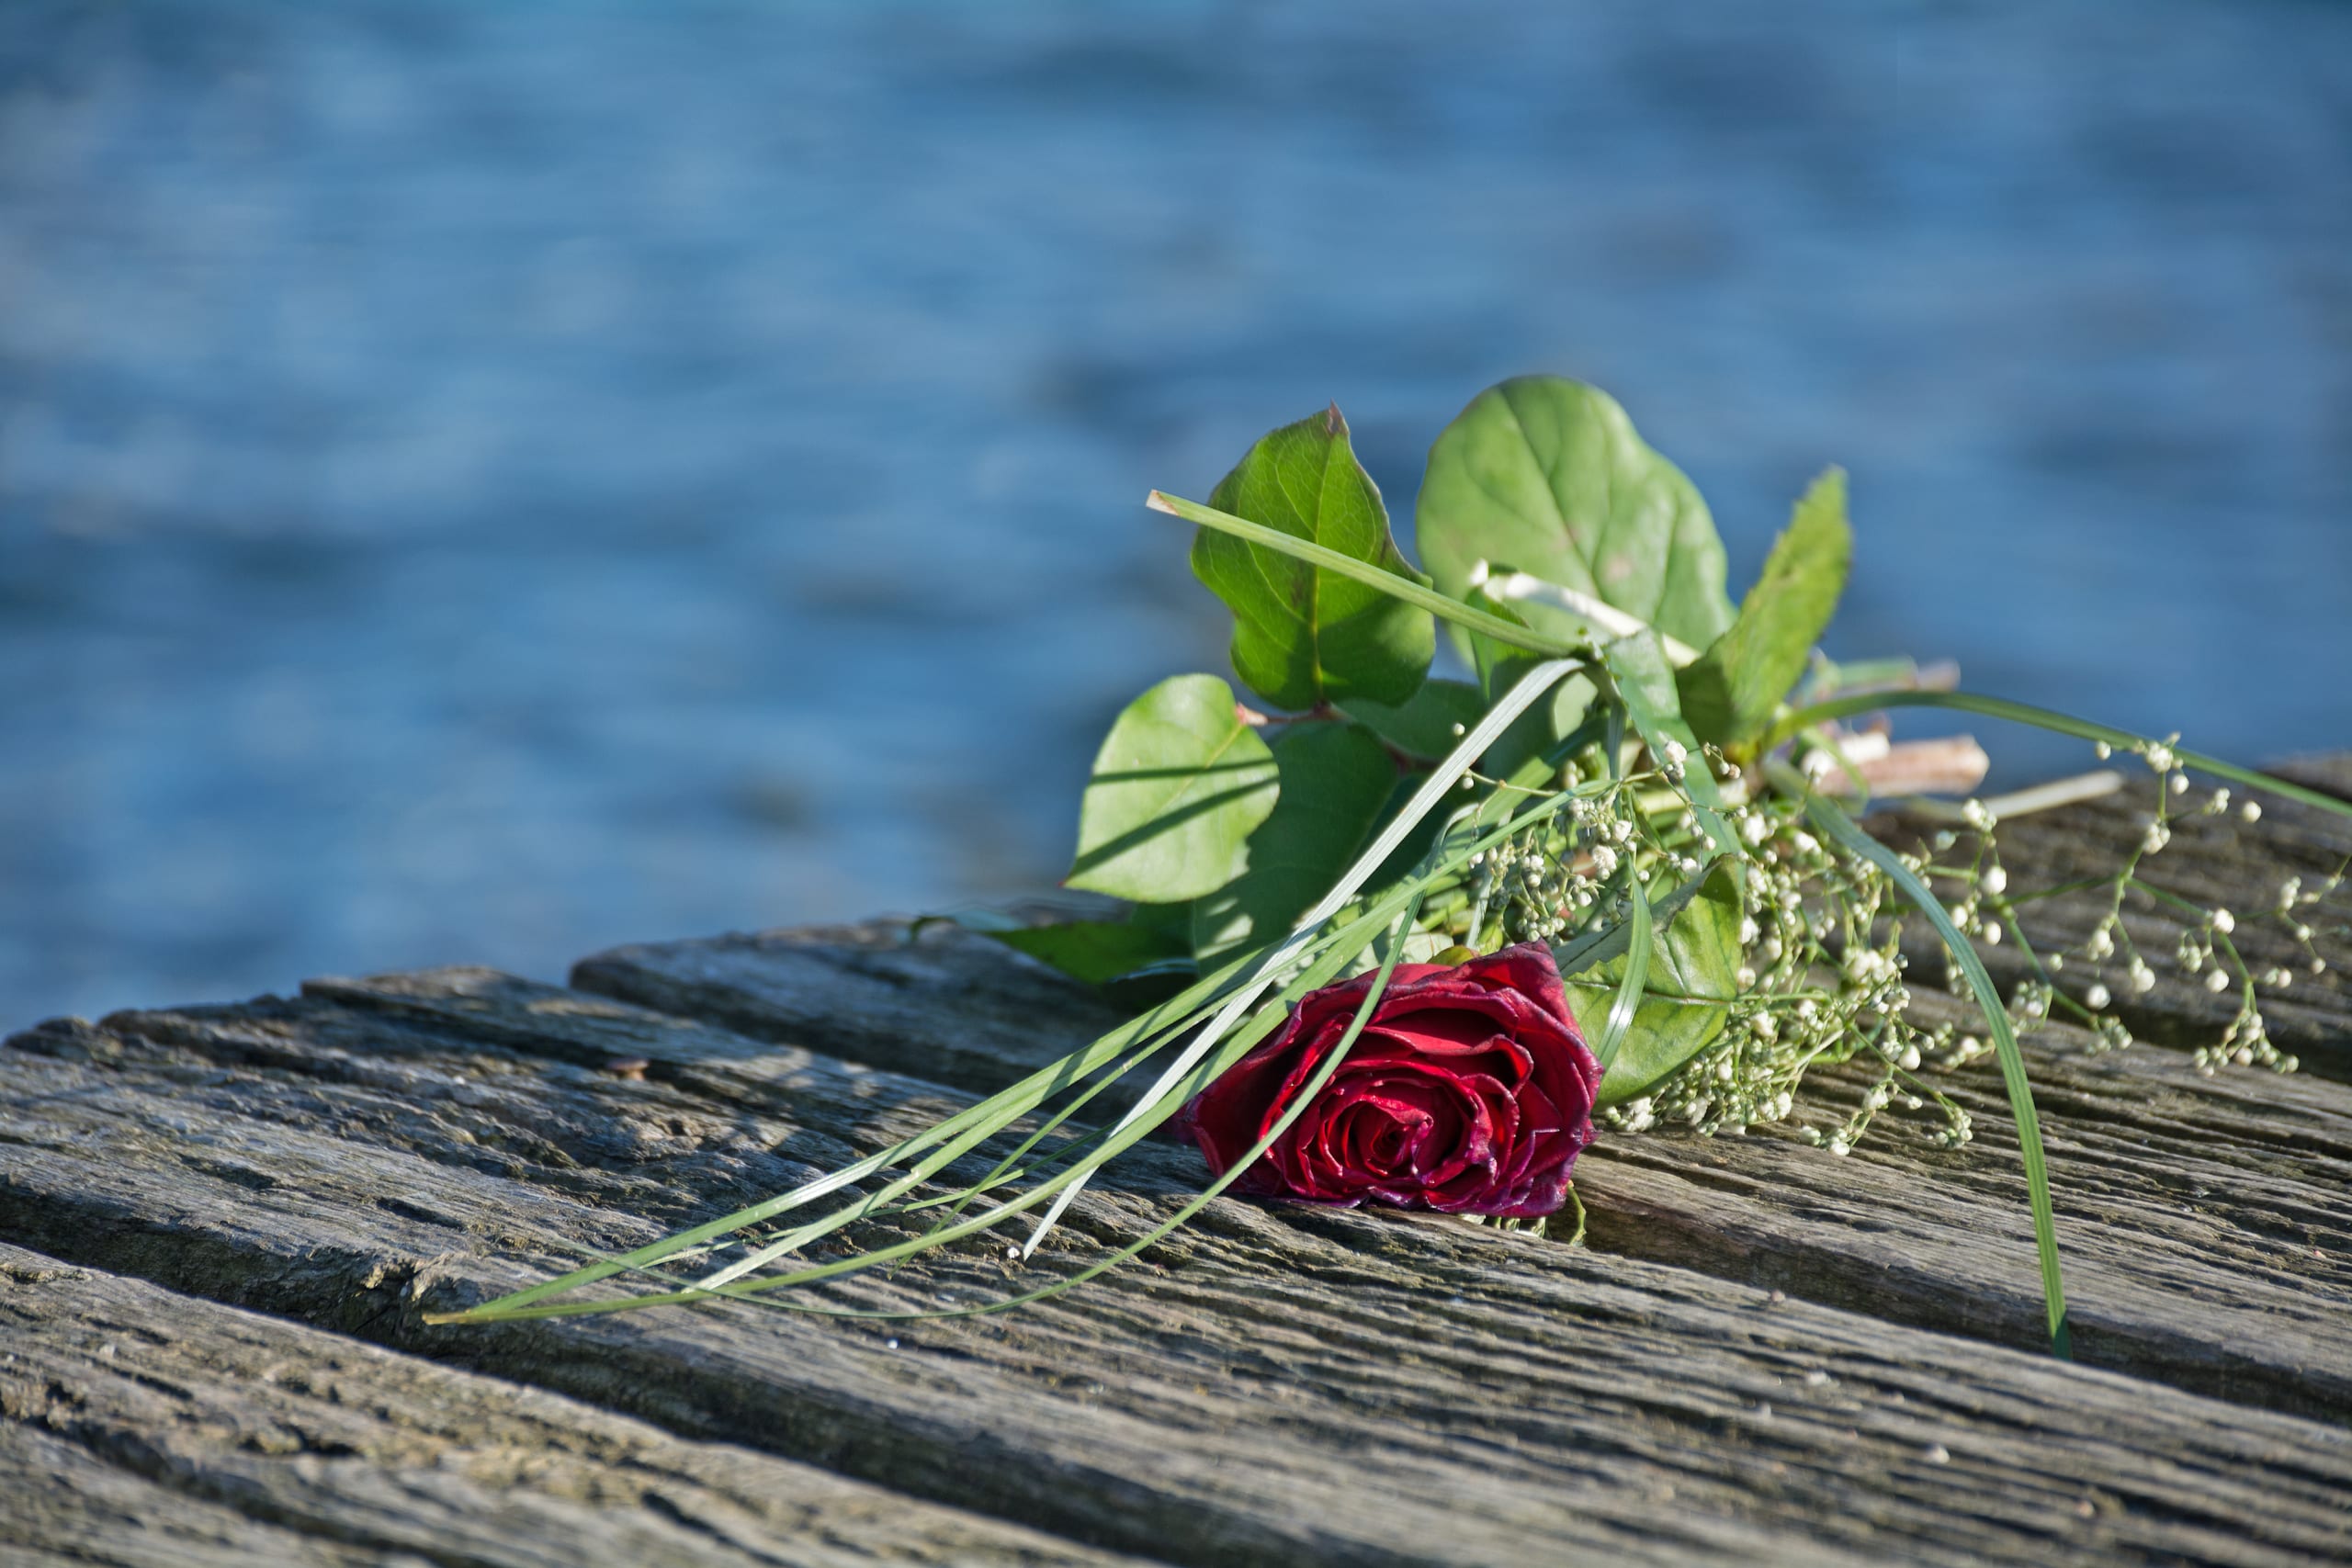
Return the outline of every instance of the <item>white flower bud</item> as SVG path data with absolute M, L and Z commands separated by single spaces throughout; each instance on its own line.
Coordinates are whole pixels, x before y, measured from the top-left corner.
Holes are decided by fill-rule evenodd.
M 2211 922 L 2214 930 L 2225 935 L 2234 931 L 2234 918 L 2227 908 L 2216 908 L 2211 914 Z
M 2249 800 L 2241 807 L 2240 815 L 2245 822 L 2251 823 L 2258 821 L 2262 814 L 2262 809 L 2258 802 Z
M 2205 986 L 2209 992 L 2218 993 L 2227 988 L 2230 983 L 2228 975 L 2221 967 L 2217 967 L 2206 976 Z
M 2095 1011 L 2105 1010 L 2111 1002 L 2111 993 L 2104 984 L 2094 984 L 2086 993 L 2084 998 L 2085 1004 Z
M 2007 880 L 2005 870 L 1996 864 L 1986 868 L 1979 878 L 1979 886 L 1988 895 L 1998 896 L 2006 890 Z

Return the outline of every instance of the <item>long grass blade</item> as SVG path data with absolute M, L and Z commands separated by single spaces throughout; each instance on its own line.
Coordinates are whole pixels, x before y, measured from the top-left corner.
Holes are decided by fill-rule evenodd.
M 2045 1156 L 2023 1058 L 2001 997 L 1973 947 L 1928 886 L 1890 850 L 1868 835 L 1838 805 L 1817 792 L 1793 768 L 1776 759 L 1767 764 L 1774 786 L 1800 800 L 1815 828 L 1853 853 L 1871 862 L 1901 889 L 1938 932 L 1970 985 L 1995 1044 L 2013 1116 L 2025 1172 L 2041 1269 L 2052 1350 L 2061 1359 L 2071 1359 L 2071 1346 Z
M 1404 602 L 1511 647 L 1540 654 L 1560 656 L 1576 653 L 1581 645 L 1559 640 L 1460 603 L 1408 579 L 1303 539 L 1195 502 L 1154 491 L 1146 498 L 1148 507 L 1195 524 L 1232 535 L 1366 584 Z
M 787 1191 L 626 1254 L 593 1264 L 472 1309 L 459 1317 L 521 1307 L 633 1269 L 650 1267 L 680 1251 L 695 1247 L 789 1212 L 908 1161 L 928 1148 L 937 1152 L 914 1167 L 912 1175 L 876 1196 L 877 1201 L 911 1187 L 951 1164 L 1005 1124 L 1104 1066 L 1118 1064 L 1129 1049 L 1160 1035 L 1170 1039 L 1207 1016 L 1248 970 L 1255 953 L 1240 955 L 1175 997 L 1101 1037 L 1086 1047 L 922 1132 Z
M 1592 1050 L 1601 1074 L 1605 1076 L 1631 1030 L 1647 980 L 1654 942 L 1654 919 L 1646 897 L 1634 871 L 1629 855 L 1626 866 L 1629 913 L 1627 928 L 1629 937 L 1625 969 L 1607 1015 L 1600 1039 Z
M 2157 743 L 2155 739 L 2015 701 L 1960 692 L 1890 691 L 1835 698 L 1790 713 L 1777 721 L 1762 743 L 1766 750 L 1812 725 L 1871 711 L 1902 706 L 1937 707 L 2010 720 L 2080 739 L 2128 749 Z M 2175 746 L 2171 748 L 2177 766 L 2268 791 L 2339 815 L 2352 816 L 2352 802 L 2205 754 Z

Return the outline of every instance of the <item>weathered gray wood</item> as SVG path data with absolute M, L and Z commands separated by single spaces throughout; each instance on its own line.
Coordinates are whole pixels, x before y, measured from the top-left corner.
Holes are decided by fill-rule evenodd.
M 924 1495 L 1186 1562 L 1549 1562 L 1587 1553 L 1640 1561 L 2312 1561 L 2352 1552 L 2352 1434 L 1789 1300 L 1688 1272 L 1444 1222 L 1219 1203 L 1150 1260 L 1018 1315 L 888 1328 L 732 1308 L 481 1330 L 423 1329 L 416 1308 L 481 1298 L 550 1265 L 562 1244 L 625 1245 L 743 1190 L 775 1189 L 836 1134 L 797 1118 L 858 1109 L 854 1142 L 936 1111 L 940 1091 L 790 1050 L 765 1060 L 706 1031 L 475 974 L 452 979 L 470 1022 L 425 1018 L 430 980 L 408 981 L 405 1022 L 318 1000 L 44 1028 L 1 1051 L 7 1150 L 0 1232 L 87 1261 L 420 1348 L 646 1416 L 688 1436 L 739 1438 Z M 1192 1184 L 1186 1155 L 1155 1150 L 1073 1211 L 1078 1239 L 1124 1234 Z M 861 1300 L 925 1303 L 1007 1289 L 1001 1258 L 970 1253 L 863 1283 Z M 683 1058 L 631 1082 L 573 1063 L 667 1037 Z
M 2060 1213 L 2076 1353 L 2082 1359 L 2229 1398 L 2337 1420 L 2352 1415 L 2352 1085 L 2256 1071 L 2200 1077 L 2180 1054 L 2148 1048 L 2093 1056 L 2083 1032 L 2052 1025 L 2034 1039 L 2033 1073 Z M 1840 1161 L 1796 1141 L 1791 1129 L 1716 1140 L 1672 1131 L 1602 1138 L 1578 1166 L 1595 1247 L 1689 1267 L 1910 1323 L 2033 1348 L 2046 1340 L 2042 1293 L 2007 1098 L 1991 1060 L 1949 1077 L 1951 1091 L 1974 1114 L 1978 1142 L 1960 1152 L 1936 1148 L 1893 1111 L 1855 1155 Z M 961 1073 L 1005 1031 L 963 1032 L 967 995 L 1024 1005 L 1029 1034 L 985 1089 L 1085 1041 L 1098 1016 L 1055 1006 L 1067 985 L 980 937 L 933 926 L 910 942 L 904 926 L 879 924 L 616 949 L 577 965 L 577 984 L 679 1014 L 723 1018 L 757 1034 L 857 1054 L 865 1035 L 851 1022 L 878 999 L 891 1008 L 894 1059 L 919 1060 L 925 1043 L 955 1042 Z M 1856 1090 L 1854 1079 L 1824 1073 L 1815 1082 L 1843 1117 Z M 1921 991 L 1922 1017 L 1963 1016 L 1956 1002 Z M 939 1002 L 924 1017 L 901 977 L 912 974 Z
M 1114 1559 L 1063 1541 L 730 1445 L 695 1443 L 578 1402 L 0 1245 L 0 1559 L 16 1551 L 106 1564 L 453 1562 L 561 1568 L 575 1564 L 842 1565 L 876 1562 L 1107 1563 Z

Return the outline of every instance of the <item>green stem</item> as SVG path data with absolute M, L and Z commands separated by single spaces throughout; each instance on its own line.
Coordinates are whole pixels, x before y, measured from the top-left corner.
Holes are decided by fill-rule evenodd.
M 1777 720 L 1760 745 L 1765 751 L 1814 725 L 1858 714 L 1904 706 L 1933 707 L 1966 712 L 2022 723 L 2079 739 L 2130 749 L 2159 743 L 2154 739 L 2010 700 L 1957 692 L 1902 691 L 1861 694 L 1828 700 L 1788 714 Z M 2177 746 L 2170 748 L 2179 766 L 2271 792 L 2310 806 L 2352 818 L 2352 802 Z

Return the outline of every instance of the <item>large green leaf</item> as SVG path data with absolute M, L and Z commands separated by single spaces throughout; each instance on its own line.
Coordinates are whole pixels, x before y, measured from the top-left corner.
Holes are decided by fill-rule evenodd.
M 1700 739 L 1720 744 L 1743 742 L 1760 735 L 1805 670 L 1808 654 L 1832 617 L 1850 568 L 1852 538 L 1847 517 L 1845 474 L 1833 467 L 1817 479 L 1795 506 L 1789 527 L 1777 538 L 1759 578 L 1744 599 L 1735 624 L 1678 674 L 1683 716 Z
M 1602 1083 L 1598 1103 L 1610 1107 L 1648 1093 L 1720 1035 L 1728 1019 L 1740 958 L 1738 937 L 1742 910 L 1737 882 L 1728 863 L 1719 860 L 1704 876 L 1683 886 L 1650 908 L 1656 931 L 1645 976 L 1645 990 Z M 1557 953 L 1570 1003 L 1588 1039 L 1599 1039 L 1628 961 L 1629 932 L 1623 923 L 1601 937 L 1561 948 Z
M 1359 697 L 1346 704 L 1347 714 L 1411 757 L 1435 761 L 1449 755 L 1467 729 L 1477 722 L 1488 707 L 1488 697 L 1475 684 L 1446 679 L 1430 679 L 1402 705 L 1385 705 Z
M 1195 538 L 1191 559 L 1196 575 L 1233 609 L 1237 622 L 1230 652 L 1235 671 L 1250 688 L 1273 705 L 1295 711 L 1361 697 L 1391 705 L 1405 703 L 1421 683 L 1434 652 L 1434 623 L 1430 614 L 1367 585 L 1226 534 L 1204 529 Z M 1411 581 L 1423 582 L 1397 550 L 1377 488 L 1352 456 L 1347 425 L 1336 407 L 1264 436 L 1213 491 L 1210 506 L 1330 549 Z
M 1147 903 L 1174 903 L 1214 891 L 1247 868 L 1247 840 L 1274 809 L 1278 788 L 1276 766 L 1268 746 L 1239 716 L 1231 686 L 1212 675 L 1171 677 L 1150 689 L 1121 713 L 1099 752 L 1080 805 L 1078 853 L 1066 885 Z
M 1248 840 L 1249 870 L 1231 883 L 1193 904 L 1193 947 L 1202 963 L 1210 963 L 1234 951 L 1277 940 L 1340 878 L 1365 844 L 1397 784 L 1396 767 L 1373 731 L 1355 723 L 1305 723 L 1291 727 L 1273 747 L 1282 789 L 1273 812 Z
M 1597 389 L 1556 377 L 1524 377 L 1506 381 L 1480 395 L 1443 431 L 1432 449 L 1415 511 L 1419 555 L 1441 591 L 1458 599 L 1467 594 L 1477 562 L 1509 563 L 1537 577 L 1597 597 L 1695 647 L 1706 647 L 1732 623 L 1724 555 L 1705 505 L 1688 479 L 1639 438 L 1620 405 Z M 1547 611 L 1535 628 L 1556 633 L 1577 625 L 1565 612 Z

